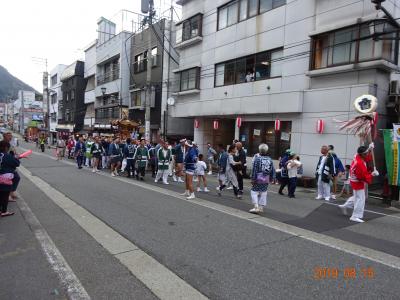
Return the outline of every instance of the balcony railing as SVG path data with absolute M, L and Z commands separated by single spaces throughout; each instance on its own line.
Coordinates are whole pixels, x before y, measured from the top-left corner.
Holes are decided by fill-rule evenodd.
M 98 75 L 97 78 L 97 84 L 99 85 L 119 79 L 119 68 L 115 68 L 108 72 L 103 74 Z

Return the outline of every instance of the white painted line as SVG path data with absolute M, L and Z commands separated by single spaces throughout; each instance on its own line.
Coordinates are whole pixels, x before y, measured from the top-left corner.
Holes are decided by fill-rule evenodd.
M 72 270 L 46 231 L 31 210 L 23 198 L 20 195 L 17 204 L 24 218 L 31 228 L 43 251 L 47 260 L 54 272 L 58 275 L 60 282 L 70 299 L 75 300 L 88 300 L 90 297 L 77 277 Z
M 158 297 L 163 300 L 190 299 L 196 300 L 209 299 L 202 294 L 174 273 L 126 239 L 88 211 L 52 187 L 47 183 L 38 177 L 32 175 L 30 171 L 20 165 L 20 172 L 41 190 L 56 204 L 61 208 L 87 232 L 100 244 L 130 270 L 134 276 L 140 280 L 145 285 Z
M 281 222 L 262 217 L 256 217 L 252 214 L 233 208 L 198 198 L 193 200 L 188 200 L 174 191 L 164 189 L 160 187 L 141 182 L 136 182 L 123 178 L 117 177 L 109 178 L 118 180 L 141 188 L 160 193 L 161 194 L 171 196 L 180 200 L 211 209 L 242 219 L 282 232 L 332 248 L 350 254 L 376 262 L 400 270 L 400 258 L 386 253 L 368 248 L 335 238 L 324 235 Z M 100 174 L 106 177 L 106 174 Z

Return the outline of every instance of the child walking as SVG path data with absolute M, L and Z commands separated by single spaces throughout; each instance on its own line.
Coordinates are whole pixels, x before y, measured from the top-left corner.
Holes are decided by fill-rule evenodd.
M 344 178 L 343 187 L 338 197 L 340 197 L 344 195 L 348 196 L 351 195 L 350 188 L 350 165 L 346 165 L 345 168 Z
M 198 158 L 198 162 L 196 164 L 196 172 L 198 179 L 197 188 L 197 192 L 201 192 L 202 190 L 200 186 L 201 184 L 201 182 L 203 182 L 204 190 L 204 192 L 209 192 L 207 185 L 205 174 L 207 167 L 206 163 L 203 160 L 203 154 L 199 154 Z

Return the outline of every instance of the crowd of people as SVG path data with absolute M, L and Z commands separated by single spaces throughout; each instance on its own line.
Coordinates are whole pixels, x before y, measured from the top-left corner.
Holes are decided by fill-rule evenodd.
M 90 167 L 94 173 L 102 169 L 110 169 L 112 177 L 124 175 L 144 181 L 147 167 L 151 170 L 151 175 L 156 183 L 161 182 L 167 186 L 171 177 L 174 182 L 185 183 L 185 191 L 182 195 L 189 199 L 196 199 L 195 192 L 210 192 L 207 185 L 207 176 L 216 171 L 218 180 L 217 194 L 221 196 L 224 190 L 232 189 L 235 197 L 241 199 L 243 195 L 243 180 L 247 175 L 247 156 L 242 144 L 235 139 L 231 145 L 226 146 L 221 144 L 216 149 L 208 142 L 205 154 L 199 153 L 199 149 L 196 143 L 189 140 L 183 139 L 176 143 L 170 143 L 161 139 L 157 143 L 151 144 L 146 142 L 144 138 L 138 140 L 129 138 L 122 141 L 119 137 L 111 138 L 95 136 L 85 139 L 81 136 L 77 141 L 72 137 L 66 142 L 57 143 L 57 154 L 58 160 L 65 153 L 70 158 L 75 157 L 79 170 L 84 166 Z M 258 153 L 253 157 L 250 177 L 252 186 L 250 193 L 254 207 L 249 211 L 253 213 L 262 212 L 267 203 L 267 195 L 268 185 L 272 183 L 280 184 L 279 194 L 283 196 L 286 187 L 288 198 L 294 198 L 298 180 L 303 175 L 303 165 L 298 155 L 288 148 L 279 159 L 278 168 L 275 168 L 273 161 L 268 155 L 268 145 L 260 144 Z M 357 202 L 357 208 L 350 219 L 357 222 L 362 222 L 362 214 L 358 213 L 359 207 L 364 200 L 359 196 L 359 192 L 352 194 L 350 186 L 355 190 L 356 176 L 352 175 L 350 165 L 343 166 L 341 161 L 334 151 L 334 145 L 325 146 L 321 146 L 321 155 L 316 165 L 317 200 L 329 201 L 341 196 L 352 196 L 345 206 L 340 208 L 344 211 Z M 343 186 L 339 194 L 337 186 L 340 179 Z M 373 148 L 372 143 L 367 149 L 369 153 Z M 376 176 L 377 171 L 373 171 L 371 176 Z M 361 161 L 358 155 L 355 161 Z
M 85 138 L 81 135 L 76 139 L 72 136 L 66 141 L 61 139 L 56 142 L 56 156 L 59 161 L 65 156 L 75 159 L 79 170 L 86 166 L 96 173 L 103 169 L 110 169 L 111 176 L 124 176 L 144 181 L 147 168 L 151 170 L 152 181 L 169 185 L 169 179 L 179 183 L 185 183 L 185 191 L 182 195 L 189 199 L 196 199 L 195 192 L 210 192 L 207 185 L 207 175 L 212 175 L 216 171 L 218 181 L 217 192 L 220 197 L 224 190 L 232 189 L 235 197 L 242 199 L 244 189 L 243 180 L 247 175 L 247 156 L 241 142 L 234 140 L 231 145 L 226 146 L 219 143 L 217 150 L 208 142 L 205 156 L 201 153 L 196 143 L 186 139 L 182 139 L 177 143 L 173 143 L 160 139 L 156 143 L 150 144 L 143 138 L 139 139 L 127 138 L 123 140 L 119 137 L 110 138 L 98 136 Z M 315 199 L 329 201 L 343 195 L 351 196 L 344 204 L 338 206 L 344 214 L 348 214 L 348 209 L 354 208 L 350 220 L 356 222 L 362 222 L 365 203 L 366 188 L 372 181 L 372 177 L 379 175 L 378 170 L 368 167 L 375 144 L 371 143 L 368 147 L 363 146 L 359 147 L 351 165 L 344 166 L 334 151 L 334 145 L 322 145 L 321 154 L 317 163 L 315 173 L 317 185 L 317 195 Z M 273 161 L 268 154 L 268 144 L 260 144 L 258 153 L 253 157 L 250 175 L 251 184 L 250 195 L 253 206 L 250 210 L 251 213 L 261 213 L 267 204 L 268 186 L 273 183 L 280 184 L 279 194 L 284 196 L 284 190 L 287 186 L 287 194 L 288 198 L 294 198 L 298 179 L 303 173 L 303 165 L 298 155 L 288 148 L 279 159 L 278 168 L 275 168 Z M 16 169 L 19 165 L 19 160 L 15 148 L 11 143 L 12 137 L 12 132 L 5 132 L 0 143 L 0 202 L 1 216 L 8 216 L 14 214 L 6 209 L 9 201 L 14 201 L 17 197 L 15 193 L 19 182 L 19 177 Z M 340 178 L 343 186 L 339 194 L 337 187 Z M 197 182 L 196 189 L 193 182 Z

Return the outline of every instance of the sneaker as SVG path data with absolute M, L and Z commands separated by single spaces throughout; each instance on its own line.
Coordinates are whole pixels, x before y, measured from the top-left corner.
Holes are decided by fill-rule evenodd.
M 177 179 L 175 175 L 173 177 L 173 181 L 176 182 L 177 182 Z
M 184 181 L 179 177 L 177 182 L 182 183 L 184 183 Z
M 204 192 L 210 192 L 210 191 L 206 186 L 204 189 Z
M 94 169 L 93 168 L 92 173 L 96 173 L 96 170 Z
M 239 193 L 236 197 L 239 199 L 242 199 L 242 195 L 240 194 Z
M 169 183 L 165 181 L 163 181 L 164 186 L 165 185 L 169 185 Z
M 191 199 L 195 199 L 195 195 L 196 194 L 192 193 L 187 197 L 185 198 L 189 200 Z
M 193 182 L 198 182 L 198 177 L 197 176 L 193 178 Z
M 212 175 L 212 171 L 210 171 L 206 174 L 211 175 Z
M 232 190 L 233 188 L 234 187 L 230 186 L 225 189 L 229 190 Z
M 115 177 L 116 175 L 113 171 L 111 174 L 112 177 Z
M 217 186 L 216 189 L 218 191 L 220 191 L 220 186 Z
M 183 193 L 179 195 L 185 196 L 189 196 L 189 191 L 187 190 Z
M 336 195 L 332 194 L 331 197 L 333 200 L 336 200 Z
M 158 183 L 158 180 L 154 180 L 155 183 Z
M 255 207 L 251 209 L 248 211 L 251 213 L 257 214 L 259 212 L 259 208 L 257 207 Z
M 202 190 L 199 186 L 197 189 L 197 192 L 201 192 Z
M 261 214 L 263 211 L 263 207 L 261 205 L 258 209 L 258 210 Z
M 350 221 L 361 223 L 364 223 L 365 221 L 359 218 L 352 217 L 351 216 Z
M 324 200 L 326 201 L 330 201 L 330 197 L 325 197 Z
M 314 199 L 319 200 L 323 199 L 324 198 L 320 195 L 319 195 Z
M 285 194 L 281 191 L 277 192 L 281 195 L 283 195 Z

